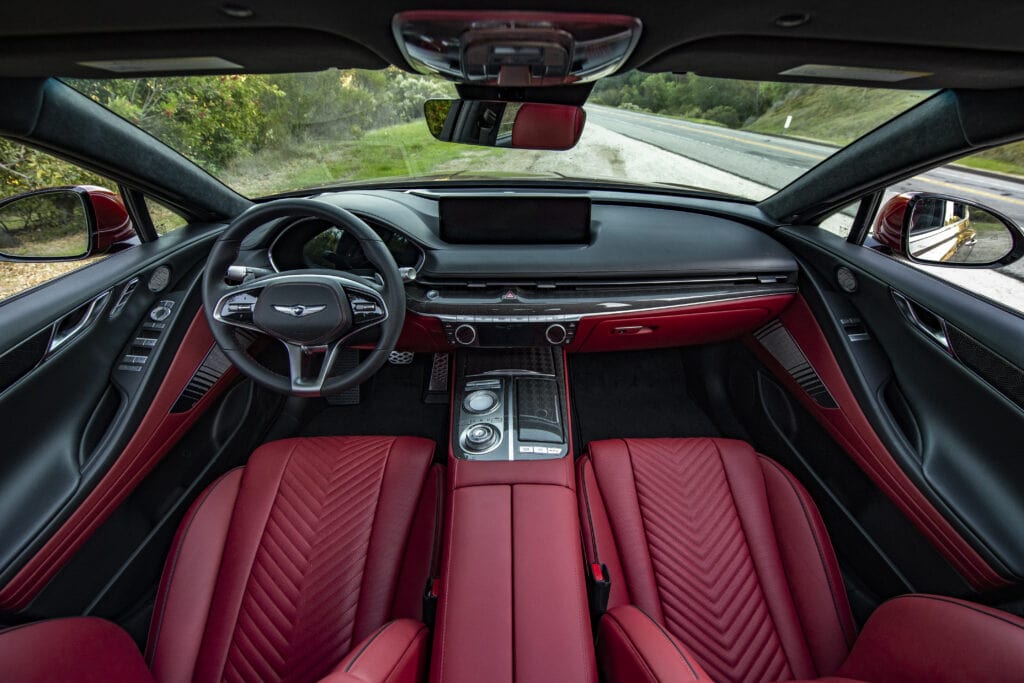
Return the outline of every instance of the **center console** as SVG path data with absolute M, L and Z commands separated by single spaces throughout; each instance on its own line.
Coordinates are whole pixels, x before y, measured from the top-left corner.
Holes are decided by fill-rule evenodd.
M 468 460 L 503 461 L 556 459 L 569 455 L 569 429 L 563 353 L 561 349 L 547 348 L 522 348 L 524 349 L 476 350 L 457 354 L 452 409 L 452 452 L 456 458 Z
M 432 683 L 543 681 L 598 683 L 581 548 L 563 352 L 561 348 L 462 350 L 455 355 L 446 524 L 431 663 Z

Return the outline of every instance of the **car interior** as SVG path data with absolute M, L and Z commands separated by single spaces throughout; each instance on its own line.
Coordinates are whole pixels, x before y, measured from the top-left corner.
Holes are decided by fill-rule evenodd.
M 1018 289 L 1024 236 L 1017 219 L 947 188 L 901 194 L 882 207 L 884 189 L 958 158 L 1024 138 L 1024 5 L 1012 3 L 757 2 L 680 3 L 553 0 L 549 3 L 260 1 L 89 4 L 61 1 L 0 9 L 0 137 L 109 177 L 117 187 L 82 184 L 0 195 L 0 228 L 16 206 L 84 225 L 82 255 L 104 257 L 0 302 L 0 680 L 13 681 L 328 681 L 333 683 L 511 681 L 1024 681 L 1024 458 L 1024 316 L 917 266 L 926 261 L 967 274 L 1002 267 Z M 572 154 L 603 114 L 588 103 L 596 82 L 630 72 L 929 92 L 926 97 L 754 200 L 708 189 L 570 177 L 445 173 L 301 188 L 250 198 L 73 80 L 307 73 L 336 68 L 418 73 L 451 85 L 458 98 L 428 102 L 420 126 L 438 141 Z M 9 247 L 0 233 L 0 260 L 34 265 L 53 258 Z M 157 234 L 153 201 L 180 217 L 184 227 Z M 853 227 L 846 237 L 820 227 L 845 210 Z M 1024 205 L 1022 199 L 991 192 L 990 201 Z M 710 128 L 724 145 L 739 132 Z M 778 152 L 766 136 L 758 153 Z

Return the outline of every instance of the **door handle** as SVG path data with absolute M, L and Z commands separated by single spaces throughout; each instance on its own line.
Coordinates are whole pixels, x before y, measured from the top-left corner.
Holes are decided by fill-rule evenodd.
M 101 316 L 106 305 L 111 296 L 112 290 L 108 290 L 63 317 L 55 323 L 45 357 L 48 357 L 89 328 Z
M 892 290 L 892 295 L 897 307 L 908 322 L 922 333 L 939 345 L 943 350 L 952 355 L 952 349 L 948 338 L 946 321 L 928 309 L 909 298 L 897 290 Z

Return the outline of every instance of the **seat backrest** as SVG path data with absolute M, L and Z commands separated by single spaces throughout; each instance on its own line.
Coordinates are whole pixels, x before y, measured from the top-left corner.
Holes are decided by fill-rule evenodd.
M 577 468 L 580 506 L 588 561 L 606 563 L 613 583 L 609 607 L 633 603 L 686 644 L 713 680 L 720 681 L 770 681 L 833 674 L 845 658 L 855 636 L 855 627 L 833 552 L 819 515 L 806 491 L 785 470 L 739 441 L 706 438 L 613 440 L 592 443 Z
M 187 514 L 168 560 L 151 627 L 148 655 L 157 681 L 186 680 L 315 680 L 328 673 L 353 646 L 391 618 L 420 618 L 423 591 L 432 570 L 437 543 L 442 482 L 439 470 L 430 466 L 435 444 L 425 439 L 382 437 L 325 437 L 274 442 L 257 449 L 244 470 L 236 470 L 212 485 Z

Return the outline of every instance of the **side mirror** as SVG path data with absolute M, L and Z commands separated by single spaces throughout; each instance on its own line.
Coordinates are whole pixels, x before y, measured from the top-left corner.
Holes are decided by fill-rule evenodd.
M 437 140 L 493 147 L 548 150 L 564 150 L 572 148 L 579 141 L 585 121 L 585 111 L 580 107 L 571 105 L 483 100 L 428 100 L 423 107 L 428 129 Z
M 953 197 L 924 193 L 904 193 L 890 199 L 881 209 L 872 231 L 872 237 L 893 252 L 918 263 L 964 267 L 988 267 L 1012 263 L 1024 255 L 1024 234 L 1011 220 L 990 209 Z
M 25 193 L 0 201 L 0 260 L 15 261 L 61 261 L 78 260 L 115 250 L 135 241 L 135 231 L 129 215 L 118 194 L 103 188 L 91 186 L 70 187 L 46 189 Z

